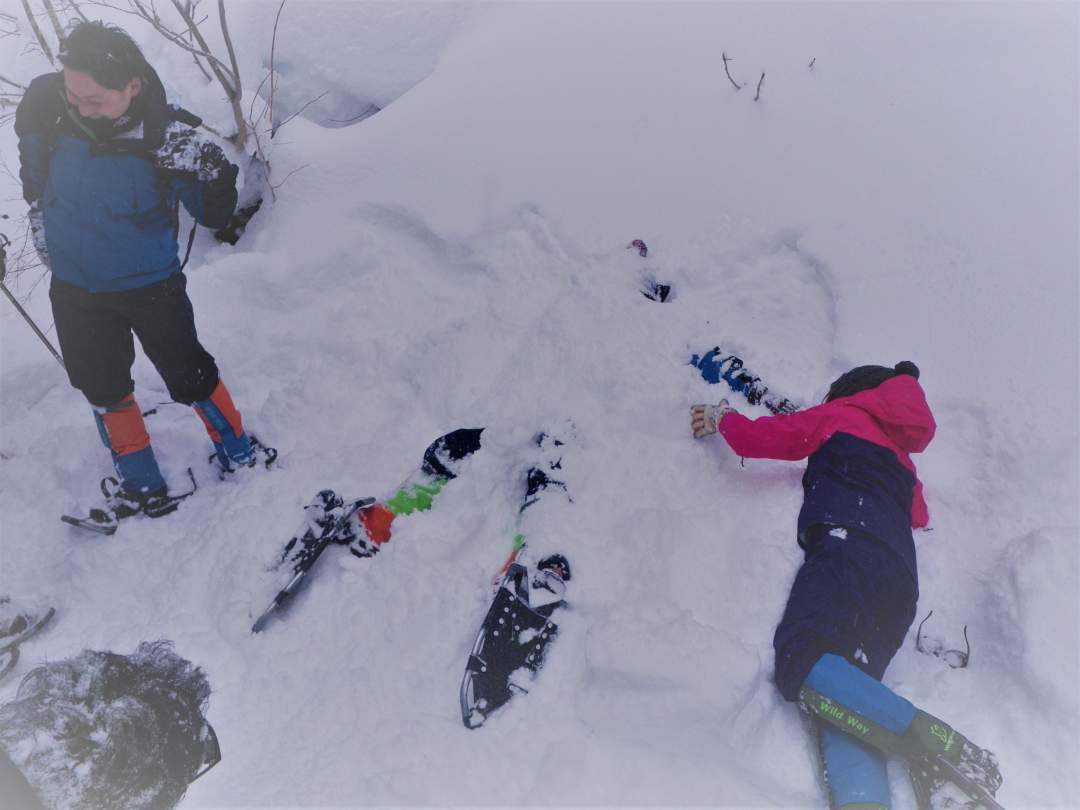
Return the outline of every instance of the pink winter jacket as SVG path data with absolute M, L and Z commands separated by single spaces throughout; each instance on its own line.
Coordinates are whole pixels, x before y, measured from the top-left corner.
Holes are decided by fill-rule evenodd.
M 837 433 L 846 433 L 890 450 L 902 466 L 915 476 L 911 507 L 911 527 L 924 528 L 930 519 L 923 495 L 923 488 L 909 454 L 923 451 L 934 437 L 936 425 L 922 389 L 915 377 L 900 374 L 873 388 L 789 415 L 768 416 L 752 420 L 734 411 L 729 412 L 719 421 L 718 430 L 736 454 L 748 458 L 764 458 L 793 461 L 809 457 Z

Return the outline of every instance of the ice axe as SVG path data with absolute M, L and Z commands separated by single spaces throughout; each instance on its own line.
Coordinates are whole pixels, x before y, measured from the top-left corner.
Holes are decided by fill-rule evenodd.
M 66 368 L 61 356 L 53 346 L 46 336 L 38 327 L 30 316 L 15 298 L 5 283 L 7 270 L 6 261 L 6 249 L 11 243 L 5 234 L 0 233 L 0 288 L 12 304 L 33 330 L 62 368 Z

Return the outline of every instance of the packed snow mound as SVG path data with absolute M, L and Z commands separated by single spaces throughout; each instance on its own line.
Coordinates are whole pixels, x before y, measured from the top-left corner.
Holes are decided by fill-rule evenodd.
M 230 18 L 244 30 L 245 41 L 262 47 L 248 49 L 248 57 L 262 56 L 257 67 L 250 57 L 247 66 L 252 73 L 268 76 L 273 68 L 274 127 L 298 114 L 322 126 L 336 128 L 359 123 L 387 106 L 430 75 L 453 36 L 472 14 L 472 3 L 411 2 L 407 3 L 359 3 L 352 0 L 320 0 L 316 10 L 311 2 L 284 4 L 279 17 L 273 12 L 278 6 L 265 0 L 235 0 L 229 4 Z M 259 83 L 257 92 L 265 101 L 270 96 L 271 80 Z M 270 43 L 275 42 L 271 64 Z

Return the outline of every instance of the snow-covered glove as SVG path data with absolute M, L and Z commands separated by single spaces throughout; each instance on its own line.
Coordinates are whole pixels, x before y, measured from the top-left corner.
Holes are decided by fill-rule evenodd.
M 196 198 L 184 197 L 184 205 L 201 226 L 221 228 L 228 224 L 236 206 L 237 198 L 236 182 L 239 170 L 237 166 L 231 163 L 221 147 L 192 128 L 180 122 L 175 122 L 166 130 L 163 142 L 153 155 L 154 164 L 160 171 L 173 173 L 195 180 L 199 186 Z
M 46 268 L 51 268 L 48 250 L 46 243 L 45 236 L 43 217 L 39 202 L 35 201 L 31 205 L 28 213 L 30 236 L 40 260 Z
M 691 406 L 691 427 L 694 437 L 699 439 L 717 432 L 719 422 L 726 413 L 733 410 L 725 398 L 715 405 L 701 404 Z
M 154 162 L 158 169 L 194 174 L 200 183 L 210 183 L 221 180 L 234 184 L 238 171 L 237 167 L 230 163 L 221 147 L 189 126 L 176 122 L 167 128 L 162 144 L 154 154 Z

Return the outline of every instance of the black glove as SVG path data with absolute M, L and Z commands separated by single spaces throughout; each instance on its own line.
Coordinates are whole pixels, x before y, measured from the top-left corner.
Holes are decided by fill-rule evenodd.
M 154 160 L 156 167 L 162 170 L 194 174 L 200 183 L 227 183 L 234 185 L 239 169 L 229 161 L 221 147 L 192 128 L 175 121 L 166 131 L 162 145 L 154 152 Z
M 193 177 L 200 185 L 200 201 L 197 217 L 199 224 L 213 228 L 220 228 L 227 225 L 234 211 L 237 199 L 236 180 L 240 169 L 229 161 L 221 147 L 192 128 L 180 122 L 175 122 L 167 128 L 162 145 L 155 152 L 152 159 L 159 170 Z

